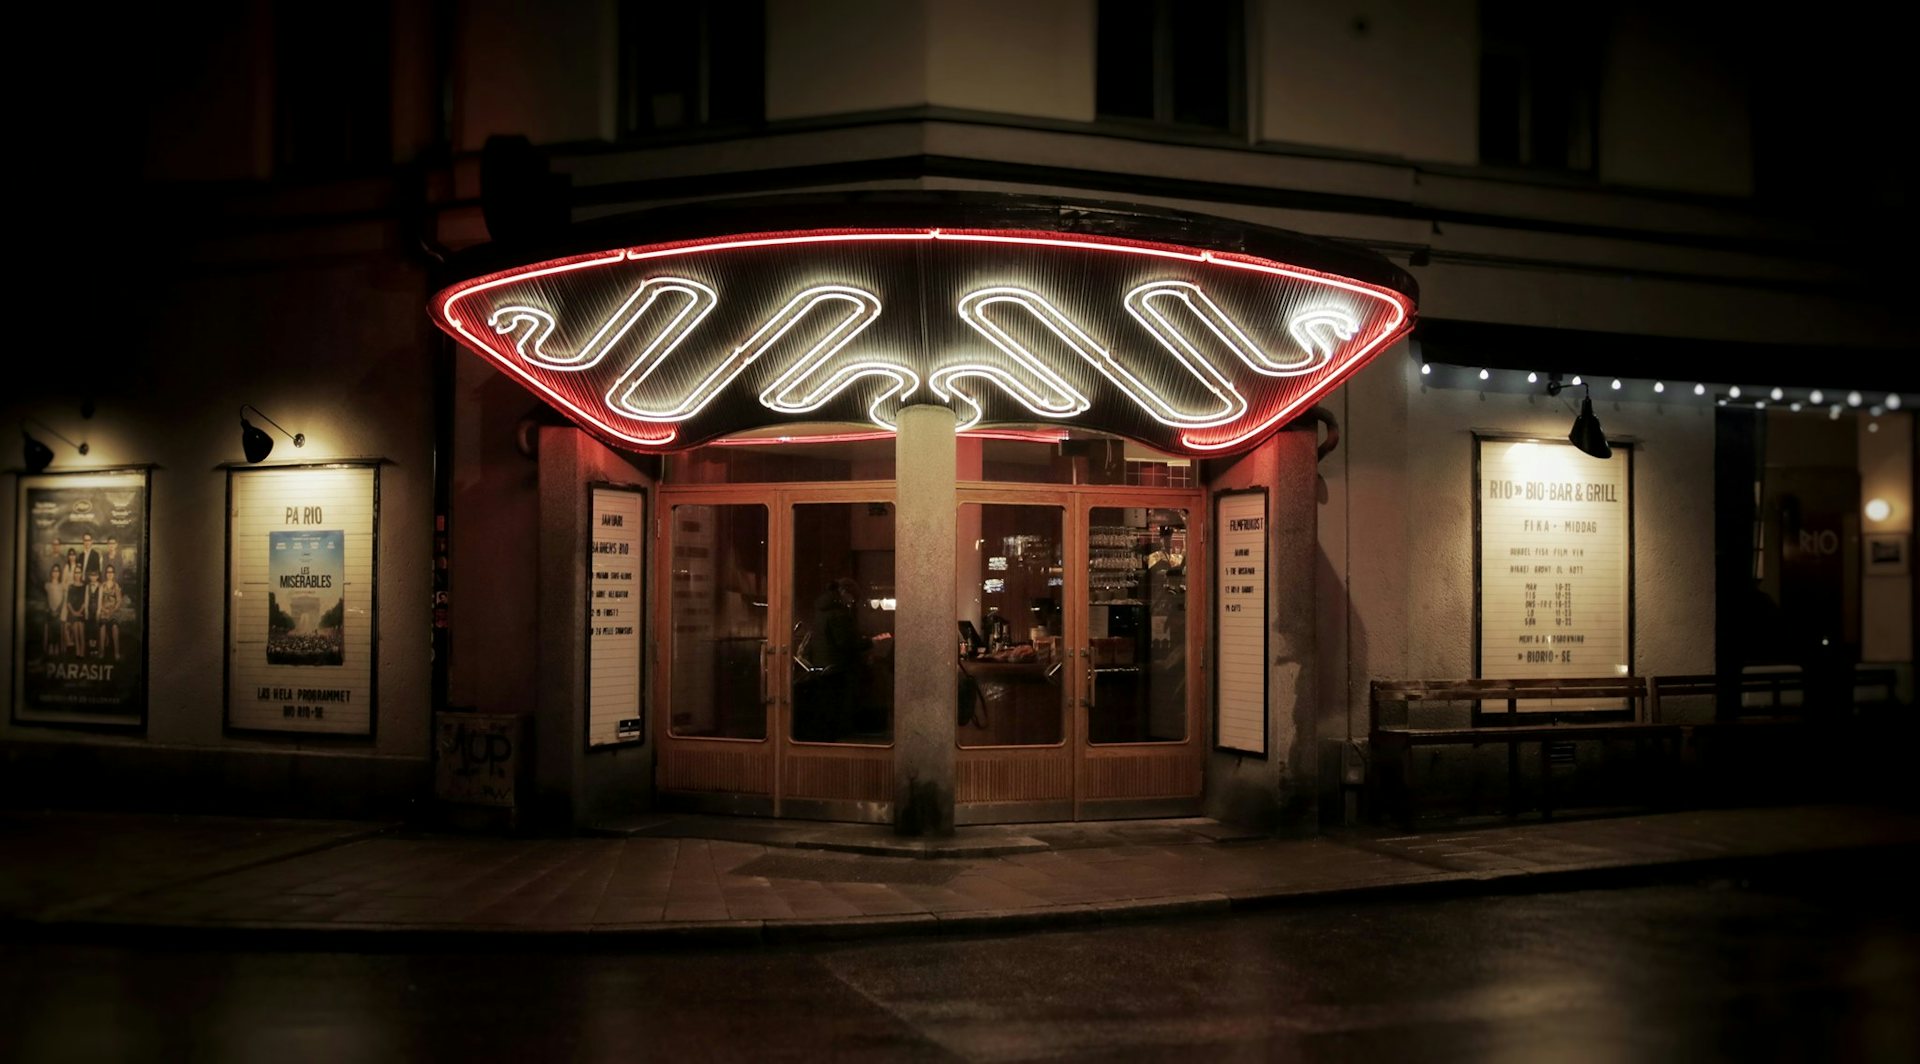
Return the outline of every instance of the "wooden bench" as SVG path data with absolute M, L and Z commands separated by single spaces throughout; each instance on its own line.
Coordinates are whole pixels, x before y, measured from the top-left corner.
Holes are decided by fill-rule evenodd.
M 1386 766 L 1380 777 L 1398 821 L 1411 824 L 1411 752 L 1418 746 L 1507 744 L 1508 815 L 1519 814 L 1519 744 L 1538 743 L 1542 771 L 1540 809 L 1551 816 L 1551 744 L 1582 740 L 1630 740 L 1640 744 L 1654 742 L 1670 767 L 1678 758 L 1682 728 L 1645 719 L 1648 685 L 1643 676 L 1563 679 L 1469 679 L 1372 681 L 1370 695 L 1369 737 L 1376 769 Z M 1385 722 L 1381 710 L 1385 702 L 1404 702 L 1410 720 L 1418 703 L 1471 703 L 1472 711 L 1468 726 L 1423 727 Z M 1616 702 L 1618 707 L 1532 707 L 1522 710 L 1522 703 L 1574 700 Z M 1503 708 L 1488 712 L 1488 704 Z

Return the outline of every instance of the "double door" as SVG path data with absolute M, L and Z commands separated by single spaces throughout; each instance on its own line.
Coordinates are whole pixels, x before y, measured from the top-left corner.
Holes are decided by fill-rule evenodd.
M 894 497 L 892 483 L 781 488 L 682 489 L 662 493 L 664 543 L 655 583 L 665 668 L 656 670 L 658 759 L 657 789 L 679 804 L 715 811 L 880 822 L 891 819 L 893 732 Z
M 1204 572 L 1199 493 L 1086 488 L 1014 489 L 981 486 L 961 489 L 956 550 L 956 594 L 964 633 L 956 645 L 960 692 L 956 746 L 956 821 L 970 823 L 1184 815 L 1200 811 L 1203 757 L 1198 708 L 1204 685 L 1198 665 L 1206 582 L 1188 578 Z

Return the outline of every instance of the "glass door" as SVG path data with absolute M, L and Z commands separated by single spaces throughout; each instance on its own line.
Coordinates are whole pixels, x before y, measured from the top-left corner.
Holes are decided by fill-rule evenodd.
M 778 769 L 779 810 L 783 815 L 883 822 L 890 818 L 893 777 L 894 618 L 899 592 L 894 583 L 894 504 L 872 489 L 797 490 L 780 492 L 789 582 L 783 597 L 778 712 L 782 723 Z
M 661 551 L 664 623 L 659 630 L 667 632 L 667 668 L 657 673 L 665 687 L 659 729 L 658 788 L 663 792 L 716 796 L 729 811 L 773 813 L 775 760 L 768 743 L 776 652 L 771 629 L 772 523 L 776 512 L 768 499 L 741 492 L 705 492 L 674 497 L 662 495 L 667 550 Z
M 1190 522 L 1200 510 L 1194 493 L 981 488 L 961 491 L 956 550 L 958 718 L 956 728 L 956 820 L 965 823 L 1186 815 L 1200 811 L 1203 755 L 1196 716 L 1200 677 L 1192 666 L 1204 614 L 1187 574 L 1204 571 L 1194 552 L 1201 538 Z
M 1074 648 L 1079 637 L 1078 616 L 1068 599 L 1080 583 L 1068 501 L 1058 493 L 1000 490 L 963 492 L 957 516 L 956 569 L 957 628 L 956 821 L 964 822 L 1065 820 L 1074 817 L 1073 706 L 1078 678 Z
M 1201 540 L 1189 523 L 1198 510 L 1187 497 L 1136 494 L 1127 496 L 1089 496 L 1080 500 L 1086 552 L 1081 693 L 1084 724 L 1076 768 L 1078 813 L 1082 817 L 1179 815 L 1199 811 L 1203 752 L 1197 736 L 1197 696 L 1202 687 L 1195 662 L 1195 640 L 1203 629 L 1203 580 L 1190 581 L 1190 575 L 1205 572 L 1194 553 Z
M 668 661 L 660 679 L 658 790 L 675 804 L 727 812 L 882 821 L 889 819 L 892 776 L 893 505 L 890 488 L 798 487 L 779 489 L 688 489 L 662 493 L 666 538 L 659 577 Z

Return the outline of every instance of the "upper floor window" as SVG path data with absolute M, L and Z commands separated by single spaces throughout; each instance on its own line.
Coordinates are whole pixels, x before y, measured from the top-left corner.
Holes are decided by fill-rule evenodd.
M 1245 48 L 1243 4 L 1238 0 L 1099 0 L 1097 17 L 1096 110 L 1099 117 L 1141 120 L 1164 124 L 1236 131 L 1245 124 Z
M 765 111 L 765 0 L 689 0 L 671 5 L 647 0 L 623 0 L 620 11 L 620 123 L 622 134 L 639 135 L 708 126 L 748 125 L 763 120 Z
M 1482 0 L 1481 26 L 1479 143 L 1481 162 L 1585 173 L 1596 169 L 1597 113 L 1605 24 L 1584 5 L 1541 4 L 1525 0 Z
M 277 3 L 272 8 L 274 51 L 274 172 L 299 177 L 333 177 L 377 171 L 393 163 L 391 96 L 391 6 L 378 0 L 343 0 L 327 4 Z

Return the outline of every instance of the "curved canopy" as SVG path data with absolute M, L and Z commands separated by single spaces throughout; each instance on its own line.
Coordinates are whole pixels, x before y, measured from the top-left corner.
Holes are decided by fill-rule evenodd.
M 1019 196 L 891 193 L 787 198 L 656 211 L 574 230 L 569 246 L 535 257 L 492 246 L 456 261 L 470 277 L 437 293 L 430 309 L 439 326 L 601 436 L 632 449 L 679 449 L 739 431 L 804 421 L 864 421 L 889 429 L 904 404 L 937 403 L 954 409 L 963 430 L 1058 421 L 1107 431 L 1171 452 L 1202 456 L 1246 449 L 1304 410 L 1414 325 L 1415 287 L 1410 277 L 1378 256 L 1286 233 L 1195 216 Z

